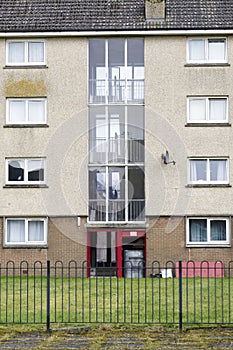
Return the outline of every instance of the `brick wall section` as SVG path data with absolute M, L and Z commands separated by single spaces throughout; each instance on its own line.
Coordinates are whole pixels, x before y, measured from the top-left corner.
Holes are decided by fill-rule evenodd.
M 149 218 L 148 223 L 149 227 L 147 231 L 147 265 L 150 266 L 154 260 L 158 260 L 163 265 L 169 260 L 176 262 L 180 260 L 186 261 L 190 260 L 197 261 L 201 261 L 205 260 L 210 261 L 222 260 L 226 265 L 231 260 L 233 260 L 233 248 L 217 248 L 213 247 L 207 248 L 186 248 L 186 221 L 184 217 L 174 217 L 172 218 L 166 217 L 155 218 Z

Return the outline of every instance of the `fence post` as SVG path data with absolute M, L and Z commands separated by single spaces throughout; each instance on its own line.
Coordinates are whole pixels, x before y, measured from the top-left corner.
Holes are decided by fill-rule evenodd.
M 181 332 L 182 328 L 182 322 L 183 324 L 182 315 L 182 261 L 179 261 L 179 329 Z
M 47 332 L 51 332 L 50 325 L 50 262 L 48 259 L 47 264 L 47 315 L 46 319 L 47 323 L 46 322 L 47 326 Z

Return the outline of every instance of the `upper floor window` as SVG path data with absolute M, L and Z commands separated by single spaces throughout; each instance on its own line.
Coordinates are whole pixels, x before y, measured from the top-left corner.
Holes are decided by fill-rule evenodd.
M 144 41 L 140 38 L 124 39 L 120 38 L 108 39 L 110 40 L 100 39 L 91 39 L 89 42 L 89 102 L 96 104 L 121 103 L 144 103 Z
M 46 123 L 46 98 L 31 98 L 27 99 L 21 98 L 7 98 L 7 116 L 6 120 L 7 124 L 42 124 Z
M 229 182 L 228 167 L 228 159 L 219 159 L 215 158 L 205 159 L 195 158 L 197 159 L 189 159 L 189 183 L 194 184 L 226 184 Z
M 193 123 L 226 123 L 228 120 L 228 97 L 189 97 L 187 101 L 188 105 L 188 122 Z
M 199 39 L 189 39 L 188 42 L 188 62 L 193 63 L 226 63 L 227 61 L 227 48 L 226 39 L 224 38 L 214 38 L 209 39 L 205 38 L 206 39 L 197 38 Z
M 47 244 L 47 218 L 7 218 L 5 222 L 5 245 L 43 245 Z
M 6 61 L 8 65 L 44 65 L 45 63 L 45 42 L 43 41 L 38 41 L 34 40 L 36 41 L 7 41 L 7 57 Z
M 215 246 L 222 245 L 229 245 L 230 243 L 229 222 L 229 218 L 205 218 L 202 217 L 198 218 L 187 218 L 186 235 L 186 244 L 195 246 L 196 245 L 217 245 Z
M 15 184 L 19 185 L 26 184 L 45 184 L 45 158 L 31 158 L 27 159 L 20 158 L 16 159 L 6 159 L 6 184 Z

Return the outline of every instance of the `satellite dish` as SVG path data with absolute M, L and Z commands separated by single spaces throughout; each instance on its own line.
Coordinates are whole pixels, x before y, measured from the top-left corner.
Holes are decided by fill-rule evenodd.
M 173 160 L 174 161 L 170 161 L 169 154 L 170 153 L 166 150 L 165 154 L 162 154 L 161 157 L 164 163 L 164 164 L 168 165 L 167 164 L 173 163 L 175 166 L 175 161 Z

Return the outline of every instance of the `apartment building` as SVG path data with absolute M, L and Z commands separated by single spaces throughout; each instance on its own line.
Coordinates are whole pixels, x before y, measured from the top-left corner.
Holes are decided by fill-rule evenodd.
M 150 266 L 155 260 L 163 263 L 169 260 L 220 261 L 226 262 L 232 259 L 232 220 L 233 206 L 232 173 L 233 141 L 232 120 L 233 5 L 230 0 L 197 1 L 173 0 L 81 1 L 29 0 L 25 1 L 6 1 L 0 5 L 0 109 L 1 120 L 0 137 L 1 141 L 0 154 L 0 258 L 1 262 L 14 261 L 86 261 L 88 276 L 105 275 L 110 272 L 120 277 L 124 275 L 122 268 L 131 255 L 137 256 Z

